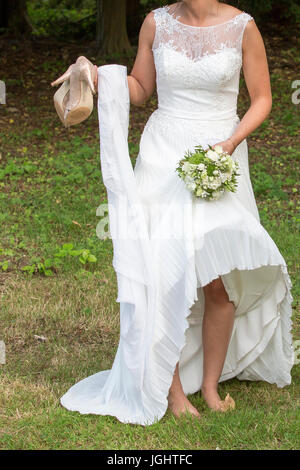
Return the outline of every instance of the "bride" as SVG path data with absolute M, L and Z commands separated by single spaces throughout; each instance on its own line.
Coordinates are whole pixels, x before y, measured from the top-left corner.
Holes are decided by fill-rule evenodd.
M 75 384 L 61 399 L 62 406 L 82 413 L 111 414 L 123 422 L 150 424 L 162 417 L 168 407 L 176 417 L 188 412 L 200 419 L 200 414 L 186 396 L 200 390 L 208 408 L 222 412 L 236 407 L 229 393 L 223 401 L 218 392 L 218 383 L 235 377 L 241 380 L 263 380 L 281 387 L 290 384 L 293 353 L 291 334 L 291 284 L 285 261 L 274 242 L 261 224 L 249 174 L 247 138 L 269 115 L 272 103 L 269 73 L 264 43 L 253 18 L 247 13 L 217 0 L 185 0 L 154 9 L 147 15 L 140 30 L 138 50 L 132 72 L 125 78 L 131 104 L 139 106 L 149 99 L 157 85 L 158 107 L 148 119 L 141 137 L 139 153 L 134 170 L 134 178 L 146 221 L 155 275 L 155 313 L 151 318 L 153 329 L 146 329 L 148 312 L 129 309 L 128 297 L 135 296 L 140 286 L 135 280 L 136 291 L 131 292 L 124 280 L 133 279 L 131 266 L 118 273 L 118 281 L 127 287 L 127 297 L 120 293 L 121 332 L 119 348 L 112 369 L 99 372 Z M 227 193 L 216 201 L 194 200 L 174 170 L 187 149 L 196 146 L 222 146 L 241 166 L 237 193 Z M 240 121 L 236 113 L 241 67 L 252 103 Z M 94 86 L 104 93 L 100 73 L 89 67 L 90 89 Z M 177 228 L 184 229 L 184 235 L 174 237 L 174 222 Z M 102 125 L 108 126 L 104 113 L 99 115 L 100 131 Z M 52 83 L 65 83 L 70 73 Z M 73 112 L 79 105 L 73 102 L 66 111 Z

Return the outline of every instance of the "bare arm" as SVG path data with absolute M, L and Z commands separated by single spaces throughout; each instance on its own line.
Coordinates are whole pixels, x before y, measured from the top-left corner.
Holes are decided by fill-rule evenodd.
M 247 87 L 251 101 L 251 105 L 239 124 L 230 138 L 219 144 L 231 154 L 238 145 L 266 119 L 270 112 L 272 107 L 272 97 L 269 71 L 265 47 L 262 37 L 254 21 L 249 21 L 246 26 L 244 33 L 243 44 L 243 71 Z
M 137 106 L 143 105 L 150 97 L 153 93 L 155 88 L 156 76 L 155 66 L 153 57 L 152 48 L 155 32 L 155 22 L 153 13 L 151 11 L 145 18 L 140 30 L 137 55 L 131 73 L 127 76 L 131 103 Z M 95 87 L 97 91 L 97 75 L 96 73 L 95 82 Z
M 130 102 L 138 106 L 143 104 L 150 98 L 153 93 L 155 88 L 156 74 L 154 60 L 152 50 L 151 51 L 155 33 L 155 22 L 153 13 L 151 11 L 146 17 L 141 27 L 139 37 L 138 50 L 134 65 L 131 72 L 128 76 L 128 82 L 130 93 Z

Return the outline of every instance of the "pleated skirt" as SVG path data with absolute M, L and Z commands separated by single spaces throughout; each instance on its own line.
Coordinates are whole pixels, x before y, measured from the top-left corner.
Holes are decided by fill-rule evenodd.
M 205 305 L 203 287 L 220 276 L 229 298 L 235 305 L 235 322 L 220 382 L 235 377 L 241 380 L 263 380 L 281 387 L 291 383 L 290 371 L 293 364 L 293 351 L 291 333 L 291 282 L 285 261 L 276 244 L 261 224 L 249 173 L 248 148 L 246 140 L 239 144 L 232 156 L 239 164 L 238 190 L 234 193 L 227 193 L 217 201 L 207 201 L 193 197 L 175 171 L 186 150 L 200 144 L 205 147 L 225 140 L 231 135 L 239 122 L 239 118 L 208 122 L 169 115 L 157 109 L 150 117 L 141 136 L 140 149 L 134 170 L 140 197 L 143 202 L 157 271 L 155 275 L 159 294 L 155 332 L 157 348 L 162 351 L 159 378 L 166 379 L 165 369 L 169 369 L 179 348 L 179 372 L 184 391 L 188 395 L 201 389 L 203 364 L 202 335 L 202 323 Z M 184 344 L 181 338 L 184 329 Z M 187 302 L 189 309 L 183 309 Z

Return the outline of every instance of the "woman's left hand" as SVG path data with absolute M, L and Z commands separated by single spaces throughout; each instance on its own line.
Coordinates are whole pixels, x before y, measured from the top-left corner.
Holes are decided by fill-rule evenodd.
M 223 151 L 228 152 L 229 155 L 232 155 L 236 147 L 231 139 L 227 139 L 227 140 L 217 143 L 212 146 L 212 148 L 215 148 L 217 146 L 221 146 L 223 150 Z

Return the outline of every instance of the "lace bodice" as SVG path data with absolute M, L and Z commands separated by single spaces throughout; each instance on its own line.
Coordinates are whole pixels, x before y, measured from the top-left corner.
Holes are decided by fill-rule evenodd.
M 242 63 L 242 43 L 244 30 L 248 21 L 253 19 L 248 13 L 242 12 L 230 20 L 220 24 L 204 27 L 195 27 L 182 23 L 168 5 L 153 10 L 156 26 L 155 36 L 152 47 L 156 69 L 156 76 L 159 108 L 173 114 L 197 118 L 202 116 L 206 119 L 221 119 L 236 115 L 237 98 L 239 90 L 239 80 Z

